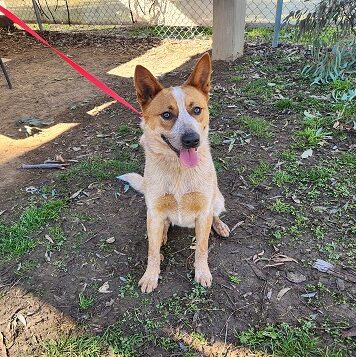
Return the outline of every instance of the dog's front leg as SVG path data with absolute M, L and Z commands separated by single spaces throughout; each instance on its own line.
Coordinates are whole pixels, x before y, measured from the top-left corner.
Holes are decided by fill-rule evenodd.
M 141 286 L 141 291 L 145 293 L 150 293 L 157 287 L 160 270 L 160 250 L 164 229 L 164 220 L 157 215 L 153 215 L 150 211 L 147 214 L 147 223 L 148 245 L 148 260 L 147 267 L 146 271 L 142 277 L 139 282 L 139 286 Z
M 205 287 L 211 287 L 212 277 L 208 264 L 208 242 L 213 218 L 212 214 L 205 215 L 199 216 L 196 220 L 195 228 L 196 238 L 195 263 L 195 281 L 199 283 Z

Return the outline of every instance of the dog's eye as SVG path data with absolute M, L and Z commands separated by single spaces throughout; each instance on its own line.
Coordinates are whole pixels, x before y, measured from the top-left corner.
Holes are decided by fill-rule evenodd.
M 201 108 L 197 106 L 195 107 L 193 107 L 193 112 L 195 115 L 199 115 L 202 111 L 202 108 Z
M 172 113 L 167 111 L 165 113 L 164 111 L 161 115 L 162 118 L 166 120 L 170 120 L 172 117 Z

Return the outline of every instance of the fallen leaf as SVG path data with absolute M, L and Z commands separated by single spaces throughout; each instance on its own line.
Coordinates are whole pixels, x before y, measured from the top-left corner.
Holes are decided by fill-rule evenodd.
M 7 211 L 5 210 L 1 211 L 0 212 L 0 216 Z
M 329 270 L 334 268 L 334 266 L 330 263 L 326 261 L 319 259 L 318 258 L 314 264 L 313 263 L 313 268 L 314 268 L 322 272 L 328 272 Z
M 304 151 L 301 156 L 302 159 L 305 159 L 312 156 L 313 155 L 313 151 L 312 149 L 308 149 Z
M 50 251 L 46 251 L 45 254 L 45 258 L 47 262 L 50 262 L 51 260 L 52 252 Z
M 18 312 L 16 315 L 16 317 L 24 326 L 25 328 L 27 325 L 27 323 L 26 319 L 22 314 Z
M 267 275 L 255 264 L 251 262 L 247 261 L 253 271 L 257 277 L 258 278 L 265 281 L 267 280 Z
M 47 234 L 45 235 L 45 239 L 46 239 L 52 244 L 54 244 L 54 242 L 52 238 Z
M 107 280 L 98 290 L 101 293 L 110 293 L 113 291 L 109 291 L 109 284 Z
M 288 280 L 293 283 L 298 283 L 296 284 L 306 281 L 306 276 L 300 273 L 296 272 L 287 272 L 286 276 L 287 280 Z
M 277 295 L 277 300 L 280 301 L 285 294 L 292 288 L 290 287 L 284 287 L 286 288 L 282 288 Z
M 300 295 L 305 298 L 312 298 L 316 296 L 317 294 L 317 292 L 311 292 L 307 293 Z
M 115 238 L 113 237 L 108 238 L 106 241 L 106 242 L 110 244 L 111 244 L 115 242 Z
M 339 278 L 337 278 L 336 281 L 337 288 L 341 291 L 344 291 L 345 289 L 345 284 L 344 280 L 343 280 Z
M 72 194 L 69 198 L 71 200 L 76 198 L 81 194 L 84 189 L 81 189 Z
M 299 200 L 295 194 L 293 194 L 292 197 L 292 199 L 295 203 L 300 204 L 301 203 L 300 198 Z

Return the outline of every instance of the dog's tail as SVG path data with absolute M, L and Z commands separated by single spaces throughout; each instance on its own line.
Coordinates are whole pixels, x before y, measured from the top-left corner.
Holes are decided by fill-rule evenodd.
M 141 193 L 144 193 L 143 186 L 143 182 L 144 178 L 140 175 L 136 173 L 129 173 L 116 177 L 120 180 L 129 183 L 130 186 L 137 191 Z

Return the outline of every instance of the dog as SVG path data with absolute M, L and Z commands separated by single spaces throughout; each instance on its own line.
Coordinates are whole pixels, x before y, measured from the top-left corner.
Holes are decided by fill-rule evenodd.
M 145 163 L 144 176 L 134 173 L 123 174 L 119 179 L 129 183 L 132 188 L 144 194 L 147 208 L 148 259 L 147 268 L 139 283 L 142 293 L 150 293 L 157 287 L 160 271 L 160 247 L 167 242 L 167 233 L 171 224 L 183 227 L 195 228 L 196 243 L 195 256 L 195 281 L 206 287 L 211 287 L 212 277 L 208 264 L 208 243 L 211 227 L 222 237 L 228 237 L 230 232 L 228 226 L 218 218 L 225 209 L 223 197 L 218 187 L 217 177 L 210 150 L 208 137 L 209 127 L 209 117 L 208 106 L 212 67 L 209 53 L 205 53 L 197 62 L 190 76 L 181 86 L 166 88 L 155 78 L 149 70 L 139 64 L 135 69 L 134 82 L 138 101 L 142 109 L 143 117 L 141 125 L 143 132 L 140 142 L 145 152 Z

